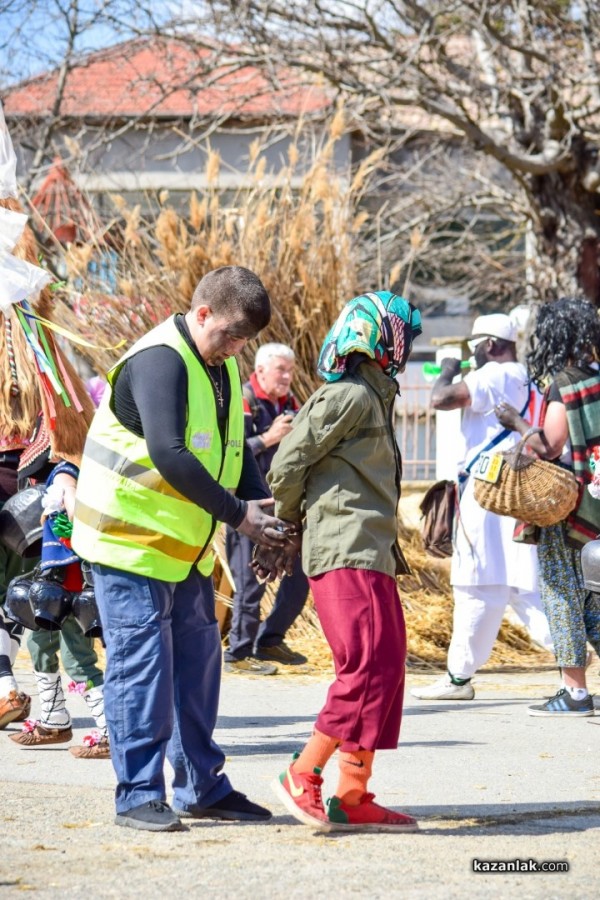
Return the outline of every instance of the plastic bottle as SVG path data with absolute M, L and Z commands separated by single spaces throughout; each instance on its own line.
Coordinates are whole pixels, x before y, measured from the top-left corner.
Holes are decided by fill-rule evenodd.
M 441 372 L 441 365 L 431 362 L 424 362 L 422 369 L 423 375 L 427 377 L 437 377 Z M 471 364 L 469 360 L 463 360 L 460 365 L 460 369 L 463 370 L 471 368 Z

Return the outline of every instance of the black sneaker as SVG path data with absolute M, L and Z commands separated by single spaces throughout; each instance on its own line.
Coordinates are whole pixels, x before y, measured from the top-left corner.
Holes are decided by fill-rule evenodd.
M 286 665 L 301 665 L 307 663 L 307 657 L 292 650 L 283 640 L 280 644 L 272 646 L 267 646 L 257 647 L 255 655 L 258 659 L 270 661 Z
M 153 831 L 181 831 L 186 829 L 177 815 L 165 801 L 152 800 L 117 815 L 115 819 L 115 825 Z
M 561 688 L 556 694 L 542 705 L 530 706 L 528 710 L 529 715 L 538 717 L 559 715 L 576 717 L 591 716 L 595 715 L 593 700 L 592 696 L 588 694 L 588 696 L 582 700 L 578 701 L 574 701 L 566 688 Z
M 237 660 L 226 660 L 224 666 L 225 672 L 233 674 L 270 675 L 276 674 L 278 670 L 276 666 L 269 663 L 263 662 L 253 657 L 247 657 Z
M 173 810 L 180 818 L 208 818 L 241 821 L 261 820 L 266 821 L 272 817 L 270 810 L 252 802 L 242 793 L 233 789 L 229 794 L 207 807 L 190 806 L 187 810 Z

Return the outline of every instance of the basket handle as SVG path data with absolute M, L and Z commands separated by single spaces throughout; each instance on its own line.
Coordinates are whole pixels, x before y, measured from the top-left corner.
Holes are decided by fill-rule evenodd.
M 517 444 L 514 449 L 515 459 L 515 466 L 519 464 L 522 455 L 525 449 L 526 442 L 534 435 L 543 433 L 543 428 L 539 427 L 530 427 L 522 436 L 521 440 Z

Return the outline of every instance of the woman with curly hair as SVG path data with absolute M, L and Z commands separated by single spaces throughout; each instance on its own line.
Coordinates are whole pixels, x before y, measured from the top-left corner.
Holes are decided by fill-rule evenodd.
M 593 701 L 587 690 L 585 673 L 587 640 L 600 653 L 600 598 L 584 589 L 580 555 L 582 546 L 596 537 L 600 530 L 600 504 L 585 487 L 591 480 L 589 461 L 595 447 L 600 446 L 600 375 L 598 364 L 600 349 L 600 320 L 597 309 L 588 301 L 574 298 L 563 298 L 540 307 L 527 361 L 531 378 L 544 392 L 540 424 L 543 430 L 529 440 L 529 446 L 541 457 L 573 471 L 580 485 L 579 502 L 566 520 L 554 525 L 536 529 L 541 594 L 563 680 L 563 687 L 545 704 L 529 707 L 532 716 L 594 716 Z M 530 427 L 514 408 L 499 403 L 495 413 L 502 424 L 524 435 Z

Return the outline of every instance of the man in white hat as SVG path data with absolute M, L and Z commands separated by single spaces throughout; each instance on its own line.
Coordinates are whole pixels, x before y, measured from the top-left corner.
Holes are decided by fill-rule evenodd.
M 475 320 L 469 342 L 476 366 L 460 382 L 452 383 L 460 370 L 460 360 L 448 358 L 441 361 L 441 373 L 433 385 L 431 403 L 436 410 L 464 409 L 461 426 L 463 445 L 458 479 L 460 496 L 451 569 L 454 603 L 453 631 L 447 659 L 448 675 L 432 685 L 410 691 L 421 700 L 471 700 L 476 696 L 470 679 L 489 658 L 507 606 L 511 607 L 536 642 L 551 649 L 551 638 L 538 591 L 536 547 L 513 542 L 515 519 L 488 512 L 474 498 L 474 473 L 486 454 L 509 449 L 517 443 L 519 435 L 503 428 L 493 412 L 497 402 L 506 401 L 528 417 L 531 391 L 526 370 L 516 359 L 517 327 L 506 314 L 481 315 Z

